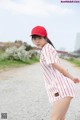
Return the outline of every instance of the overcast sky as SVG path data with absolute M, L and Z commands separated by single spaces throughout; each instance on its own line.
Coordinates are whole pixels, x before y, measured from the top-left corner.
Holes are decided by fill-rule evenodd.
M 33 44 L 29 35 L 30 35 L 31 29 L 35 26 L 40 25 L 44 26 L 47 30 L 48 34 L 48 38 L 49 37 L 56 48 L 57 49 L 64 48 L 69 51 L 73 51 L 75 47 L 76 37 L 76 35 L 79 31 L 80 33 L 80 3 L 61 3 L 60 0 L 0 0 L 0 41 L 9 41 L 22 40 L 27 42 L 28 44 L 33 45 Z

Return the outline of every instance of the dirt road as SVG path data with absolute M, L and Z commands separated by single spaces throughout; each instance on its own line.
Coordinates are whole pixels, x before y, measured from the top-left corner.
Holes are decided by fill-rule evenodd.
M 0 73 L 0 120 L 2 120 L 1 118 L 2 114 L 1 116 L 2 113 L 7 113 L 7 120 L 50 120 L 50 116 L 51 106 L 48 100 L 48 97 L 45 88 L 42 74 L 41 69 L 41 67 L 39 63 L 37 63 L 32 65 L 31 65 L 20 68 L 12 69 L 14 70 L 5 71 Z M 80 84 L 76 84 L 76 99 L 75 97 L 72 101 L 66 117 L 67 119 L 65 120 L 80 120 Z M 80 71 L 79 71 L 76 69 L 75 69 L 67 62 L 62 61 L 63 66 L 66 68 L 73 74 L 80 77 Z

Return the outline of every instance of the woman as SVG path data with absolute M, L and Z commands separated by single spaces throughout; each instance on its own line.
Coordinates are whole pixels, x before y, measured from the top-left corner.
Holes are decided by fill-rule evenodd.
M 80 81 L 78 78 L 76 78 L 70 74 L 61 66 L 59 56 L 58 58 L 58 53 L 56 51 L 54 46 L 50 40 L 48 38 L 47 32 L 45 28 L 42 26 L 37 26 L 33 28 L 31 32 L 31 35 L 33 43 L 39 48 L 41 48 L 40 61 L 40 63 L 42 67 L 44 78 L 45 85 L 47 93 L 49 98 L 49 102 L 51 103 L 52 107 L 51 120 L 64 120 L 65 118 L 66 113 L 69 107 L 71 101 L 74 96 L 75 98 L 75 83 L 79 83 Z

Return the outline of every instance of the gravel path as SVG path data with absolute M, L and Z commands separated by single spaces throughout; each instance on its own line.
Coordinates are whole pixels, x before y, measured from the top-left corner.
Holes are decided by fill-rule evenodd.
M 20 68 L 12 69 L 14 70 L 5 71 L 0 73 L 0 120 L 4 120 L 2 119 L 1 118 L 1 113 L 7 113 L 7 120 L 50 120 L 51 105 L 50 104 L 48 100 L 48 97 L 46 92 L 45 87 L 41 70 L 40 64 L 38 63 L 31 65 Z M 80 84 L 76 84 L 76 98 L 73 99 L 70 105 L 70 107 L 67 113 L 66 120 L 80 120 Z M 80 71 L 76 69 L 72 69 L 74 68 L 67 62 L 63 62 L 65 61 L 62 62 L 65 68 L 66 68 L 73 74 L 80 77 Z

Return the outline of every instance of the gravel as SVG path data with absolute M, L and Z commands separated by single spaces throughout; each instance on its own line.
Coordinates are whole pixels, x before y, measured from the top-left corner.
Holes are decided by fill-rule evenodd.
M 0 120 L 4 119 L 2 118 L 1 118 L 3 113 L 7 113 L 7 120 L 50 120 L 50 113 L 52 109 L 51 107 L 52 107 L 50 103 L 49 102 L 45 87 L 43 79 L 43 77 L 41 69 L 40 63 L 34 63 L 36 64 L 26 66 L 21 68 L 17 68 L 6 71 L 0 73 Z M 76 84 L 76 97 L 73 99 L 72 100 L 66 116 L 66 120 L 80 120 L 80 84 Z M 61 61 L 62 63 L 65 68 L 74 75 L 78 77 L 80 77 L 80 71 L 73 66 L 69 63 L 62 60 Z

